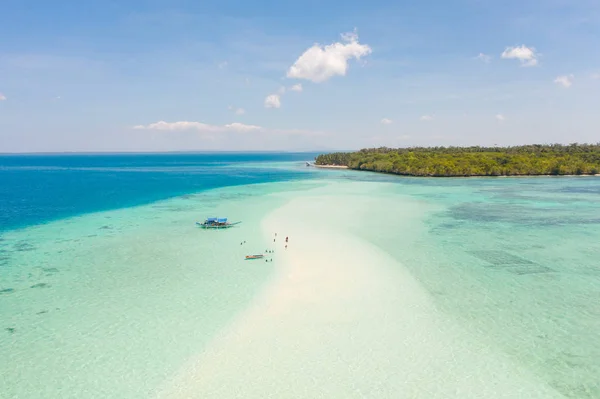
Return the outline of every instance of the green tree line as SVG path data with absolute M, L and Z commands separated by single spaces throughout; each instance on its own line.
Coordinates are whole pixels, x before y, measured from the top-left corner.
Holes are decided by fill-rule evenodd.
M 567 145 L 554 144 L 544 145 L 531 145 L 508 147 L 420 147 L 393 149 L 385 147 L 360 150 L 356 152 L 322 154 L 315 159 L 317 165 L 337 165 L 346 166 L 352 169 L 372 171 L 411 176 L 435 176 L 440 177 L 463 176 L 515 176 L 538 175 L 591 175 L 600 173 L 600 144 L 581 144 L 575 143 Z

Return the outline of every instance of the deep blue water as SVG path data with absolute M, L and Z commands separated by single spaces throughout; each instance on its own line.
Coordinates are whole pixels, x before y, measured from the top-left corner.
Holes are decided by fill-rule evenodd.
M 313 160 L 316 154 L 310 153 L 246 153 L 214 153 L 210 154 L 122 154 L 98 155 L 0 155 L 0 231 L 17 228 L 90 212 L 140 205 L 184 194 L 226 186 L 291 180 L 306 177 L 304 171 L 289 169 L 262 168 L 260 163 Z M 254 165 L 250 171 L 247 166 L 250 162 Z

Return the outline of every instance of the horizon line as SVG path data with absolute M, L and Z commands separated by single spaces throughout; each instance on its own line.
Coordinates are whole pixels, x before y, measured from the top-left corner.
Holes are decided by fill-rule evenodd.
M 359 150 L 343 150 L 330 149 L 326 150 L 298 150 L 294 151 L 274 150 L 270 151 L 234 150 L 220 150 L 198 151 L 193 150 L 185 151 L 44 151 L 22 152 L 0 152 L 0 156 L 21 155 L 105 155 L 134 154 L 147 154 L 151 155 L 160 154 L 285 154 L 283 153 L 292 154 L 328 152 L 353 152 Z

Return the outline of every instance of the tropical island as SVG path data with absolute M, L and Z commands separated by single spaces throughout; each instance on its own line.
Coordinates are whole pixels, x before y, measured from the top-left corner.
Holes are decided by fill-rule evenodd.
M 355 152 L 339 152 L 319 155 L 315 159 L 315 166 L 346 167 L 350 169 L 370 171 L 409 176 L 452 177 L 487 176 L 596 175 L 600 173 L 600 144 L 581 144 L 576 143 L 567 145 L 555 144 L 542 145 L 541 144 L 507 147 L 418 147 L 393 149 L 385 147 L 365 149 Z

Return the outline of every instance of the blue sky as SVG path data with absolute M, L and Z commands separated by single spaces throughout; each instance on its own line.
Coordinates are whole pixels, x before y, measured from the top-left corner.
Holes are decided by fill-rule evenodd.
M 79 151 L 270 150 L 350 149 L 375 146 L 446 145 L 478 145 L 562 142 L 598 142 L 600 137 L 600 3 L 596 0 L 492 1 L 478 0 L 401 2 L 383 1 L 202 1 L 175 0 L 82 2 L 78 1 L 4 0 L 0 18 L 0 152 Z

